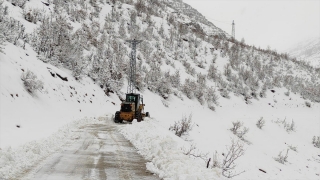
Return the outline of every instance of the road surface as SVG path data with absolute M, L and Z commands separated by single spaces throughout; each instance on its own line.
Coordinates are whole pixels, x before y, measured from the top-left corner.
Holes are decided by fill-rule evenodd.
M 159 178 L 146 170 L 146 161 L 137 152 L 130 142 L 125 139 L 116 129 L 122 124 L 115 124 L 109 119 L 105 118 L 106 124 L 96 124 L 88 125 L 79 129 L 82 133 L 80 140 L 72 145 L 67 147 L 62 152 L 57 153 L 46 159 L 42 166 L 34 174 L 30 179 L 39 180 L 158 180 Z

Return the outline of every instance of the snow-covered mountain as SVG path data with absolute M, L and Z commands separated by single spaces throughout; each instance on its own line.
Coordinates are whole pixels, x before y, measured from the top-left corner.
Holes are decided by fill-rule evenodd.
M 297 60 L 306 62 L 313 66 L 320 68 L 320 37 L 316 37 L 318 38 L 314 38 L 301 42 L 297 45 L 296 46 L 289 49 L 288 50 L 290 56 L 298 58 L 297 59 Z
M 83 124 L 94 123 L 102 116 L 109 120 L 120 107 L 121 100 L 126 92 L 131 46 L 125 41 L 134 38 L 144 40 L 137 48 L 137 92 L 143 94 L 146 108 L 153 117 L 142 122 L 119 126 L 119 130 L 139 151 L 149 161 L 145 168 L 163 179 L 224 179 L 228 177 L 235 179 L 319 179 L 320 115 L 320 70 L 273 51 L 261 49 L 238 42 L 207 20 L 198 12 L 180 0 L 121 0 L 117 1 L 93 0 L 76 0 L 72 1 L 56 0 L 41 1 L 35 0 L 8 0 L 0 2 L 0 103 L 0 179 L 16 179 L 21 177 L 54 152 L 62 149 L 65 144 L 74 142 L 79 138 L 77 133 Z M 174 125 L 182 120 L 190 120 L 193 128 L 179 137 L 175 135 Z M 93 117 L 83 120 L 75 121 L 85 117 Z M 240 155 L 235 160 L 233 155 Z

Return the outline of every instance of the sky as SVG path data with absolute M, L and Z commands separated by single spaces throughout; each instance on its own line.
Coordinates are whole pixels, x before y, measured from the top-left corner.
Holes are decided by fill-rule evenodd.
M 271 0 L 267 1 L 261 0 L 183 0 L 183 1 L 199 11 L 202 14 L 210 21 L 218 27 L 230 34 L 232 30 L 232 22 L 234 19 L 235 25 L 235 36 L 238 41 L 244 38 L 245 42 L 250 45 L 255 45 L 256 47 L 267 48 L 268 46 L 273 50 L 275 49 L 279 52 L 283 52 L 295 46 L 300 42 L 314 38 L 320 38 L 320 0 Z

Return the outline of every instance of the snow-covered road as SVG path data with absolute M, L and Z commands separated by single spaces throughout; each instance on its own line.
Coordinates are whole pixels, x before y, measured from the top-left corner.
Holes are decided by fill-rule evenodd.
M 146 179 L 151 180 L 159 178 L 146 170 L 146 162 L 136 151 L 136 150 L 129 141 L 124 138 L 117 130 L 120 124 L 115 124 L 109 119 L 107 119 L 105 124 L 95 124 L 87 125 L 79 129 L 81 132 L 80 140 L 72 145 L 67 147 L 61 153 L 56 153 L 44 161 L 31 175 L 29 174 L 27 179 L 46 180 L 53 179 L 51 180 L 74 179 L 88 179 L 92 180 L 99 179 L 124 179 L 122 180 L 137 179 L 141 180 Z

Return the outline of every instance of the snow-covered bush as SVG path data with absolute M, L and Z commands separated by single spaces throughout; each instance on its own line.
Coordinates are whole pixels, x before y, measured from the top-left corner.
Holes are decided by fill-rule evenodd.
M 175 134 L 176 135 L 180 137 L 184 134 L 187 133 L 192 130 L 193 126 L 192 119 L 192 114 L 190 114 L 189 117 L 183 116 L 181 120 L 180 121 L 176 121 L 173 126 L 170 126 L 169 130 L 174 132 Z
M 307 101 L 306 100 L 305 105 L 310 108 L 311 107 L 311 103 Z
M 208 104 L 208 108 L 213 111 L 215 111 L 215 106 L 211 104 Z
M 257 122 L 256 125 L 259 129 L 262 129 L 263 126 L 265 126 L 265 121 L 262 116 Z
M 212 87 L 208 87 L 206 88 L 206 92 L 204 96 L 204 97 L 208 104 L 213 103 L 217 105 L 219 105 L 218 98 L 219 100 L 219 97 L 216 93 L 214 88 Z
M 180 86 L 180 73 L 177 69 L 176 72 L 172 75 L 170 77 L 170 81 L 172 86 L 176 88 L 179 88 Z
M 191 64 L 186 61 L 184 61 L 182 62 L 184 66 L 187 73 L 193 76 L 194 74 L 195 76 L 196 70 L 195 72 L 195 68 L 192 67 Z
M 320 136 L 313 136 L 312 142 L 315 147 L 320 148 Z
M 24 39 L 26 35 L 25 34 L 25 28 L 21 23 L 21 22 L 15 19 L 8 16 L 8 6 L 3 7 L 3 1 L 0 1 L 0 36 L 3 36 L 1 37 L 0 38 L 0 48 L 1 46 L 1 42 L 7 41 L 12 43 L 15 45 L 17 45 L 19 39 Z
M 212 64 L 214 63 L 210 64 L 208 71 L 207 78 L 208 76 L 208 79 L 212 80 L 216 80 L 217 78 L 217 71 L 218 71 L 214 64 Z
M 231 66 L 229 62 L 228 65 L 227 63 L 224 67 L 224 74 L 226 77 L 228 81 L 230 81 L 232 74 Z
M 32 23 L 37 24 L 37 22 L 43 19 L 44 18 L 43 11 L 42 13 L 40 9 L 25 9 L 27 8 L 23 9 L 23 15 L 25 19 L 26 20 Z
M 290 91 L 289 90 L 283 94 L 287 95 L 285 96 L 289 96 L 290 95 Z
M 237 121 L 236 122 L 232 122 L 233 126 L 230 130 L 231 130 L 233 134 L 240 138 L 242 140 L 244 140 L 244 137 L 247 132 L 248 134 L 249 128 L 243 126 L 243 122 Z
M 0 0 L 0 52 L 4 52 L 2 51 L 5 40 L 5 36 L 4 34 L 5 30 L 3 19 L 5 17 L 6 13 L 5 11 L 6 11 L 2 4 L 3 4 L 3 0 Z
M 22 80 L 25 87 L 30 93 L 32 93 L 37 90 L 41 91 L 43 88 L 43 83 L 42 81 L 37 79 L 37 77 L 34 73 L 29 70 L 28 70 L 21 75 L 21 80 Z
M 3 49 L 4 41 L 5 39 L 2 33 L 2 31 L 0 26 L 0 52 L 4 52 L 2 50 Z M 0 25 L 1 26 L 1 25 Z
M 24 8 L 24 4 L 25 5 L 27 0 L 12 0 L 12 4 L 15 6 L 19 6 L 20 8 Z
M 141 16 L 143 11 L 144 13 L 147 9 L 147 8 L 143 0 L 138 0 L 136 4 L 135 3 L 135 7 L 138 13 L 138 16 Z
M 195 86 L 196 88 L 196 82 L 188 78 L 184 81 L 186 82 L 182 85 L 181 90 L 189 99 L 193 98 L 194 94 L 194 91 L 193 93 Z
M 278 157 L 273 158 L 278 162 L 282 164 L 285 164 L 283 163 L 287 162 L 288 154 L 289 150 L 288 148 L 285 155 L 281 153 L 283 152 L 281 151 L 280 153 L 279 151 Z
M 230 92 L 226 89 L 220 89 L 220 95 L 225 98 L 229 99 L 230 98 L 229 93 Z

